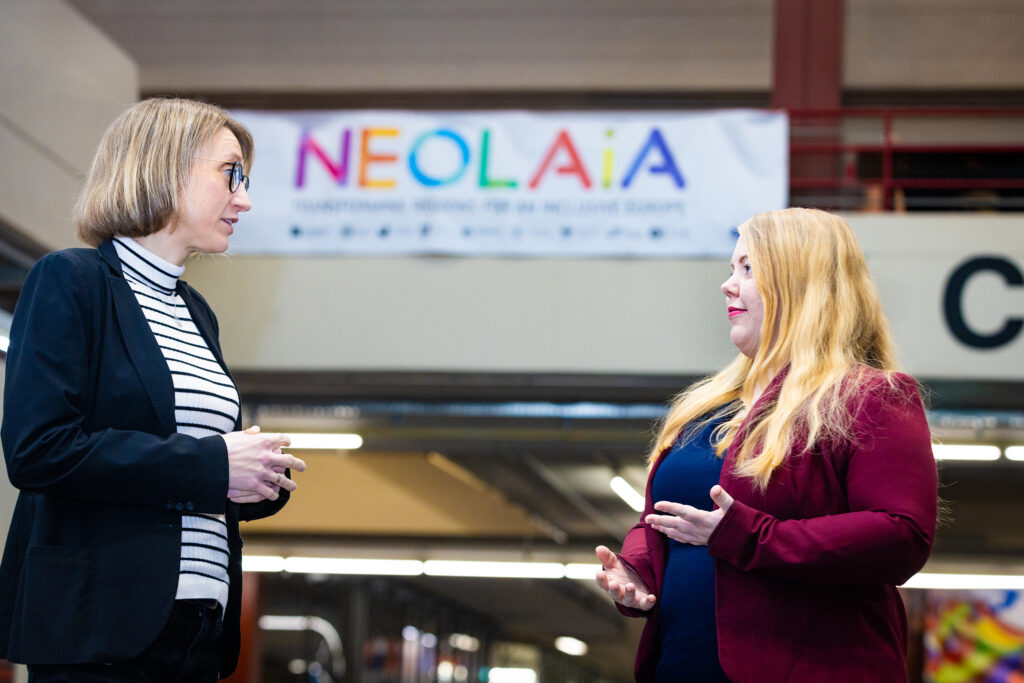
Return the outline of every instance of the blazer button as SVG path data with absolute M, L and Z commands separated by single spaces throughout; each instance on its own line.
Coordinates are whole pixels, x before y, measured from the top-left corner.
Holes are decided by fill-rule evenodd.
M 194 502 L 188 501 L 190 502 L 187 502 L 185 508 L 189 511 L 190 511 L 194 510 L 195 506 Z
M 176 504 L 175 508 L 179 511 L 184 511 L 185 507 L 184 504 L 180 502 Z
M 165 508 L 168 510 L 173 510 L 174 508 L 174 504 L 169 501 L 165 504 Z

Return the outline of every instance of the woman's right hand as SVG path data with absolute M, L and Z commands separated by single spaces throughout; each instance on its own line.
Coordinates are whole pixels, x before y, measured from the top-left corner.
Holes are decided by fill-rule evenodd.
M 605 546 L 597 546 L 596 553 L 603 568 L 597 572 L 596 580 L 600 588 L 606 592 L 612 600 L 626 607 L 648 611 L 653 607 L 657 598 L 647 590 L 638 575 L 621 562 L 617 555 Z
M 297 487 L 296 483 L 282 474 L 286 468 L 301 472 L 305 470 L 305 462 L 280 450 L 290 444 L 290 438 L 281 434 L 260 434 L 257 429 L 251 428 L 245 431 L 226 434 L 222 437 L 226 442 L 228 454 L 229 480 L 228 484 L 229 494 L 235 494 L 233 499 L 254 496 L 269 500 L 277 500 L 280 488 L 293 492 Z

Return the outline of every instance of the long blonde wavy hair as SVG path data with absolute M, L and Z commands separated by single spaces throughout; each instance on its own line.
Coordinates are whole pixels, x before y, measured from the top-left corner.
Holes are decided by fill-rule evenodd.
M 821 210 L 794 208 L 756 214 L 738 229 L 746 240 L 754 281 L 765 307 L 758 349 L 753 359 L 740 354 L 721 371 L 694 384 L 673 401 L 649 457 L 650 465 L 685 432 L 710 420 L 713 414 L 723 418 L 711 439 L 720 458 L 735 440 L 758 394 L 786 366 L 789 370 L 775 399 L 759 411 L 753 423 L 746 428 L 736 460 L 736 474 L 752 479 L 760 491 L 766 488 L 774 470 L 781 465 L 798 442 L 806 453 L 821 439 L 842 437 L 851 420 L 849 399 L 859 391 L 864 369 L 873 368 L 889 374 L 898 369 L 892 336 L 862 252 L 847 221 Z

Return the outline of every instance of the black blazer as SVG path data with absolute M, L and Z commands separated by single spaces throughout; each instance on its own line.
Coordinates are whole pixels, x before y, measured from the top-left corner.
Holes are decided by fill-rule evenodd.
M 167 364 L 126 280 L 111 241 L 95 249 L 68 249 L 43 256 L 27 276 L 14 314 L 7 357 L 2 440 L 10 480 L 20 491 L 0 569 L 0 657 L 27 664 L 117 662 L 137 657 L 159 636 L 169 617 L 178 584 L 182 511 L 226 514 L 230 549 L 230 592 L 225 616 L 221 676 L 235 669 L 238 654 L 241 583 L 241 543 L 237 522 L 272 515 L 288 500 L 284 490 L 277 501 L 240 506 L 225 500 L 228 486 L 227 450 L 221 436 L 198 438 L 176 433 L 173 386 Z M 179 279 L 177 290 L 218 362 L 224 367 L 215 315 L 200 294 Z

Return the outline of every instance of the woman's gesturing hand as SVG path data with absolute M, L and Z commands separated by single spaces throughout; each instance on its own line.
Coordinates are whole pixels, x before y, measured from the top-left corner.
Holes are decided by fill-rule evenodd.
M 233 432 L 222 436 L 227 444 L 229 473 L 228 496 L 235 503 L 258 502 L 263 499 L 277 500 L 281 488 L 293 492 L 297 487 L 296 483 L 285 476 L 285 470 L 305 471 L 305 462 L 280 450 L 290 444 L 290 438 L 281 434 L 261 434 L 258 427 L 252 427 L 242 432 Z
M 646 611 L 651 609 L 656 601 L 656 597 L 648 591 L 638 576 L 619 560 L 618 556 L 605 546 L 598 546 L 595 551 L 603 568 L 596 573 L 596 580 L 599 586 L 603 590 L 616 602 L 626 607 L 634 608 Z
M 721 486 L 715 485 L 710 492 L 711 499 L 719 507 L 711 511 L 702 510 L 688 505 L 664 501 L 655 502 L 655 509 L 662 514 L 652 514 L 647 516 L 645 520 L 652 528 L 679 542 L 695 545 L 707 545 L 709 539 L 726 512 L 733 503 L 733 499 Z

